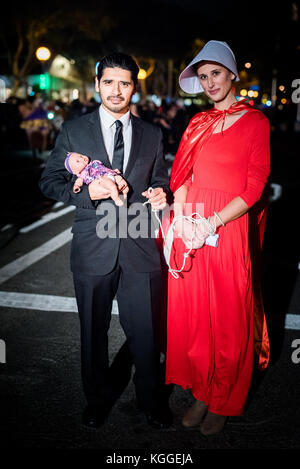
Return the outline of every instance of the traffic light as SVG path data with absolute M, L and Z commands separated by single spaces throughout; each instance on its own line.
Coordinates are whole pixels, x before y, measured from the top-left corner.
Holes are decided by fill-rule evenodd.
M 50 81 L 49 74 L 41 74 L 39 77 L 39 86 L 40 90 L 45 90 L 49 89 L 50 85 Z

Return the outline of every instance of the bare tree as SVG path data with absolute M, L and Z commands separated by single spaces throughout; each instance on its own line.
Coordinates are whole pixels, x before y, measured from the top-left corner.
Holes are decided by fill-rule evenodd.
M 105 39 L 117 23 L 110 15 L 106 14 L 103 8 L 99 7 L 93 11 L 79 9 L 75 9 L 68 15 L 68 19 L 65 23 L 65 27 L 68 31 L 64 43 L 64 50 L 67 56 L 71 56 L 75 63 L 77 74 L 81 80 L 81 96 L 85 101 L 87 93 L 87 84 L 91 81 L 91 77 L 95 74 L 94 68 L 97 61 L 102 57 L 98 55 L 104 53 L 105 49 Z
M 116 24 L 109 15 L 105 14 L 103 8 L 99 7 L 93 11 L 74 7 L 71 11 L 65 10 L 63 6 L 49 10 L 35 8 L 32 12 L 25 4 L 23 10 L 16 13 L 12 10 L 5 20 L 1 18 L 2 26 L 0 35 L 10 71 L 14 78 L 11 94 L 14 95 L 32 71 L 36 63 L 35 53 L 38 46 L 45 40 L 54 53 L 59 53 L 75 59 L 77 71 L 81 77 L 84 85 L 90 75 L 90 64 L 93 54 L 97 56 L 95 50 L 100 50 L 104 35 Z
M 49 30 L 57 25 L 57 12 L 44 18 L 37 19 L 35 18 L 28 18 L 26 22 L 23 18 L 16 18 L 15 22 L 17 37 L 17 46 L 15 51 L 12 55 L 11 61 L 12 73 L 15 80 L 12 89 L 11 94 L 14 95 L 30 73 L 34 65 L 35 52 L 42 38 L 45 37 Z

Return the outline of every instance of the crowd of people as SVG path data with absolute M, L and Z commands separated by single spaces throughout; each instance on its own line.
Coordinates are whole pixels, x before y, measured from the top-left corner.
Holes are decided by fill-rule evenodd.
M 63 122 L 90 113 L 98 107 L 99 103 L 93 98 L 87 101 L 76 99 L 66 103 L 61 100 L 45 101 L 39 94 L 22 99 L 14 96 L 9 97 L 1 117 L 2 140 L 9 147 L 14 144 L 14 149 L 30 148 L 36 156 L 43 152 L 52 149 Z M 181 99 L 177 100 L 163 99 L 159 107 L 150 99 L 131 104 L 131 112 L 136 116 L 161 128 L 163 135 L 165 154 L 175 155 L 182 135 L 191 117 L 199 111 L 199 107 L 192 105 L 187 107 Z
M 64 121 L 73 119 L 89 113 L 96 109 L 100 105 L 94 98 L 84 101 L 75 99 L 67 103 L 61 100 L 45 100 L 40 96 L 33 95 L 23 99 L 13 96 L 9 97 L 1 110 L 0 118 L 1 124 L 1 140 L 6 146 L 14 150 L 29 148 L 33 151 L 34 156 L 53 148 L 57 136 Z M 182 99 L 172 100 L 168 98 L 161 100 L 161 105 L 157 105 L 150 99 L 144 100 L 131 104 L 131 112 L 136 116 L 161 128 L 163 135 L 165 154 L 175 155 L 181 138 L 191 118 L 198 112 L 206 109 L 193 104 L 186 106 Z M 282 111 L 272 108 L 263 110 L 269 119 L 272 130 L 283 131 L 294 130 L 295 116 L 293 110 L 287 109 Z

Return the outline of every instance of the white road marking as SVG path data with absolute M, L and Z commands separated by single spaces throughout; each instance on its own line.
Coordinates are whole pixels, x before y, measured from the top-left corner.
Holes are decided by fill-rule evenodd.
M 40 219 L 33 223 L 20 229 L 19 232 L 22 233 L 27 233 L 42 225 L 47 223 L 70 212 L 75 210 L 75 206 L 68 206 L 61 210 L 56 212 L 50 212 L 42 216 Z
M 272 202 L 277 200 L 281 197 L 282 193 L 282 186 L 278 184 L 274 183 L 271 183 L 270 185 L 272 189 L 272 193 L 270 194 L 269 201 Z
M 76 299 L 73 297 L 67 297 L 51 295 L 46 295 L 27 293 L 0 291 L 0 307 L 4 307 L 44 311 L 71 312 L 78 313 Z M 296 314 L 287 314 L 285 318 L 285 329 L 294 330 L 300 330 L 300 315 Z M 112 314 L 118 315 L 118 305 L 116 300 L 113 300 Z
M 64 203 L 62 202 L 57 202 L 53 205 L 52 209 L 55 209 L 60 207 L 64 205 Z
M 70 241 L 72 238 L 71 228 L 67 229 L 58 235 L 54 237 L 39 247 L 33 250 L 8 264 L 0 269 L 0 283 L 2 283 L 13 277 L 17 274 L 24 270 L 41 259 L 59 248 Z
M 72 297 L 66 297 L 51 295 L 44 295 L 38 294 L 0 291 L 0 306 L 14 308 L 47 311 L 72 312 L 78 313 L 76 299 Z M 0 284 L 8 280 L 54 251 L 71 241 L 72 237 L 71 228 L 68 228 L 42 245 L 8 264 L 0 269 Z M 300 314 L 287 314 L 285 317 L 285 329 L 296 330 L 300 330 Z M 117 301 L 113 300 L 112 314 L 118 314 L 118 308 Z M 68 213 L 64 210 L 74 210 L 73 205 L 59 212 Z
M 2 227 L 0 231 L 3 232 L 7 230 L 12 228 L 14 225 L 12 224 L 8 224 L 6 225 L 3 227 Z
M 4 307 L 35 310 L 45 311 L 68 312 L 78 313 L 76 299 L 73 297 L 67 297 L 51 295 L 46 295 L 27 293 L 12 292 L 0 291 L 0 306 Z M 117 301 L 113 300 L 112 314 L 118 315 L 118 308 Z
M 298 330 L 300 330 L 300 315 L 296 314 L 287 314 L 285 318 L 285 329 Z

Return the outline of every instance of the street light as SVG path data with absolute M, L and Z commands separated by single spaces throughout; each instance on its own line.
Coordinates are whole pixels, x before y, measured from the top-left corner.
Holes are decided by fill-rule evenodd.
M 138 74 L 138 79 L 140 80 L 141 90 L 141 91 L 143 98 L 146 98 L 147 93 L 146 86 L 147 71 L 145 69 L 141 68 L 140 67 Z
M 139 66 L 138 78 L 141 87 L 141 91 L 143 98 L 145 98 L 147 94 L 146 85 L 146 79 L 151 75 L 154 70 L 154 66 L 155 62 L 154 59 L 147 59 L 148 62 L 149 60 L 149 66 L 146 70 L 140 67 Z
M 47 61 L 51 57 L 51 53 L 49 49 L 47 47 L 41 46 L 36 51 L 36 55 L 37 59 L 43 62 Z
M 46 69 L 46 62 L 50 59 L 51 55 L 51 51 L 46 47 L 45 46 L 41 46 L 36 49 L 36 50 L 35 54 L 37 59 L 41 62 L 42 72 L 42 73 L 39 78 L 40 83 L 39 84 L 40 90 L 46 90 L 48 91 L 50 87 L 50 79 Z
M 139 80 L 143 80 L 147 78 L 147 74 L 146 70 L 145 70 L 142 68 L 140 68 L 138 74 L 138 78 Z

